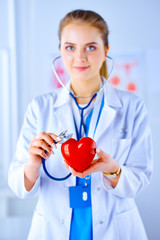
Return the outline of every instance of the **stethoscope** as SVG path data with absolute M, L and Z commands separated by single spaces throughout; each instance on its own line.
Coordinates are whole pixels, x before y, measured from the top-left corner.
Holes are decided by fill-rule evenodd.
M 76 105 L 81 112 L 81 118 L 79 131 L 76 126 L 77 141 L 78 139 L 79 141 L 81 137 L 82 127 L 84 126 L 83 119 L 83 114 L 85 109 L 88 108 L 92 101 L 96 98 L 97 94 L 103 90 L 105 84 L 110 77 L 113 71 L 114 65 L 114 61 L 110 56 L 106 56 L 106 58 L 112 61 L 112 64 L 110 72 L 108 75 L 108 78 L 104 81 L 103 77 L 102 80 L 102 84 L 99 90 L 95 93 L 94 94 L 88 104 L 84 107 L 79 106 L 79 105 L 76 100 L 79 96 L 75 95 L 74 93 L 70 91 L 70 89 L 66 87 L 66 86 L 61 80 L 56 70 L 55 63 L 58 59 L 61 59 L 61 56 L 59 56 L 55 58 L 52 63 L 52 68 L 55 75 L 60 84 L 63 86 L 73 99 Z M 43 157 L 42 159 L 42 164 L 44 171 L 49 178 L 56 181 L 62 181 L 68 179 L 72 174 L 70 173 L 64 177 L 60 178 L 53 177 L 48 171 L 45 163 L 46 161 Z M 62 139 L 58 142 L 55 141 L 56 145 L 57 143 L 61 144 L 67 141 L 71 138 L 73 134 L 72 133 L 68 134 L 67 131 L 68 130 L 66 130 L 57 135 Z
M 46 163 L 45 165 L 46 160 L 43 158 L 42 159 L 42 164 L 44 171 L 48 177 L 52 179 L 52 180 L 61 181 L 65 180 L 71 176 L 71 173 L 70 173 L 66 176 L 62 178 L 57 178 L 52 176 L 48 171 L 46 167 Z M 59 142 L 55 141 L 53 142 L 57 144 L 57 143 L 61 144 L 66 142 L 67 141 L 71 138 L 73 134 L 72 133 L 70 134 L 67 133 L 67 130 L 66 130 L 62 132 L 58 135 L 61 139 Z M 46 154 L 46 151 L 45 152 Z
M 65 88 L 71 96 L 74 96 L 74 99 L 76 100 L 75 98 L 79 98 L 81 96 L 78 96 L 71 92 L 69 88 L 68 89 L 64 83 L 63 83 L 58 74 L 56 70 L 55 64 L 57 60 L 61 59 L 61 56 L 59 56 L 55 58 L 52 63 L 52 69 L 57 79 L 61 85 L 61 86 Z M 112 57 L 108 56 L 106 56 L 106 60 L 107 58 L 112 63 L 110 71 L 108 74 L 108 76 L 106 80 L 104 82 L 102 78 L 102 84 L 100 88 L 95 94 L 97 93 L 97 94 L 103 90 L 104 86 L 107 81 L 108 80 L 109 80 L 113 71 L 114 65 L 114 61 Z M 81 98 L 83 98 L 82 96 Z M 84 98 L 86 98 L 85 96 Z

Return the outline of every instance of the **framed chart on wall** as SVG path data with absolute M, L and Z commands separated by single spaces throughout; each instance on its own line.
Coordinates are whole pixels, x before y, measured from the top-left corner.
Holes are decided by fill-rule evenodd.
M 113 54 L 114 62 L 115 60 L 115 65 L 113 73 L 110 79 L 110 82 L 113 86 L 122 90 L 128 91 L 133 93 L 144 97 L 145 93 L 146 84 L 144 82 L 144 58 L 143 53 L 139 52 L 131 52 L 133 51 L 125 53 L 119 54 L 117 53 Z

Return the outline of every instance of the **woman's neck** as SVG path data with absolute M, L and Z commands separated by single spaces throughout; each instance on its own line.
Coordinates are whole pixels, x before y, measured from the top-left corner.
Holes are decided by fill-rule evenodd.
M 76 81 L 72 79 L 71 82 L 71 89 L 73 90 L 74 94 L 78 96 L 76 99 L 79 104 L 88 104 L 88 103 L 96 91 L 97 92 L 99 90 L 101 83 L 101 78 L 95 79 L 96 80 L 91 79 L 93 80 L 79 81 L 76 80 Z M 93 102 L 95 100 L 94 98 Z

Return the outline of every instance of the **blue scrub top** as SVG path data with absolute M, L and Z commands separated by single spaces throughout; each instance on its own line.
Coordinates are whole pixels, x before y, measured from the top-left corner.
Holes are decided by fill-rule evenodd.
M 72 213 L 71 225 L 70 232 L 70 240 L 91 240 L 93 239 L 92 222 L 92 205 L 91 207 L 77 208 L 73 208 Z M 88 136 L 89 128 L 90 123 L 93 111 L 93 108 L 87 117 L 85 124 L 85 135 Z M 95 128 L 94 133 L 94 135 L 98 124 L 102 109 L 103 109 L 104 103 L 104 96 L 103 96 L 99 112 Z M 82 179 L 77 177 L 76 180 L 76 185 L 83 186 L 85 185 L 85 178 Z M 91 176 L 88 180 L 87 178 L 87 184 L 89 187 L 89 194 L 91 194 Z M 76 121 L 75 124 L 76 129 L 77 131 Z

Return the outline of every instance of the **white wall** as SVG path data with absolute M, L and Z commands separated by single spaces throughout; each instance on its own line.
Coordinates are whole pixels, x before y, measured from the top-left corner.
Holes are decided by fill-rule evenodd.
M 34 96 L 50 91 L 51 71 L 51 61 L 53 56 L 58 50 L 58 43 L 57 30 L 59 21 L 68 11 L 79 8 L 95 10 L 103 16 L 109 25 L 110 33 L 110 53 L 122 52 L 127 53 L 137 51 L 143 52 L 144 60 L 144 79 L 146 83 L 145 90 L 145 101 L 148 108 L 153 135 L 154 159 L 154 171 L 151 184 L 136 199 L 149 239 L 154 240 L 160 239 L 160 234 L 159 219 L 160 209 L 159 205 L 160 199 L 159 176 L 159 162 L 160 150 L 159 146 L 160 124 L 160 109 L 158 105 L 160 101 L 160 88 L 158 83 L 160 64 L 159 58 L 160 54 L 160 0 L 139 0 L 131 1 L 123 0 L 119 1 L 99 0 L 101 1 L 85 0 L 78 1 L 70 0 L 66 1 L 62 0 L 57 1 L 51 0 L 16 0 L 10 1 L 0 0 L 0 19 L 8 20 L 7 14 L 9 14 L 8 4 L 14 3 L 15 10 L 16 36 L 16 54 L 10 53 L 17 61 L 17 73 L 16 80 L 18 84 L 18 91 L 17 95 L 19 104 L 17 125 L 18 133 L 23 120 L 23 116 L 27 105 Z M 0 193 L 0 197 L 7 209 L 5 213 L 0 212 L 0 218 L 3 214 L 3 220 L 7 218 L 8 228 L 12 222 L 10 216 L 17 222 L 17 217 L 24 220 L 28 217 L 28 223 L 23 231 L 25 237 L 28 230 L 30 218 L 35 204 L 36 199 L 24 201 L 14 198 L 12 194 L 4 192 L 1 186 Z M 5 33 L 0 36 L 0 48 L 15 48 L 10 46 L 8 32 L 9 25 L 5 25 L 5 30 L 1 20 L 0 23 L 0 33 Z M 0 230 L 0 240 L 7 232 L 4 228 Z M 24 206 L 28 208 L 24 212 Z M 8 197 L 4 201 L 4 196 Z M 9 235 L 6 239 L 11 239 Z M 15 232 L 15 236 L 19 233 Z M 0 221 L 0 228 L 2 226 Z

